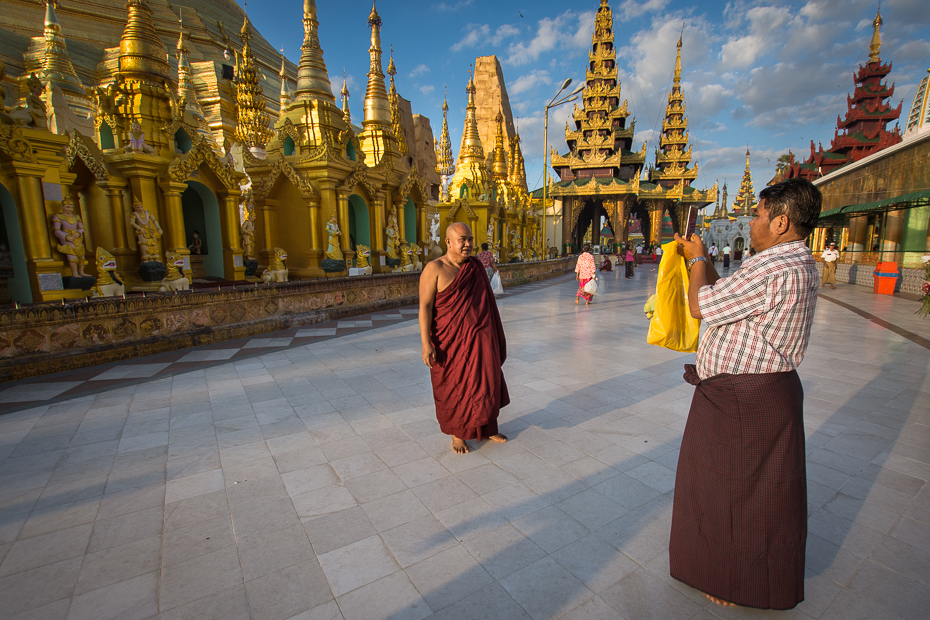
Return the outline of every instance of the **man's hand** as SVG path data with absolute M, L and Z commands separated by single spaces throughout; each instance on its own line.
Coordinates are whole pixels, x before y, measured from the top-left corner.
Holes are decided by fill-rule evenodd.
M 690 239 L 685 239 L 675 232 L 674 239 L 683 248 L 686 260 L 689 260 L 695 257 L 706 256 L 706 251 L 703 243 L 700 237 L 695 233 L 692 234 Z
M 431 369 L 436 360 L 436 356 L 435 349 L 431 344 L 427 344 L 422 347 L 422 358 L 425 364 Z

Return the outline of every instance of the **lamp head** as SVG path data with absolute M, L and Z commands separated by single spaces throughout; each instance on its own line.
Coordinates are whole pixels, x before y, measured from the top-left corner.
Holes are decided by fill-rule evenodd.
M 567 78 L 562 85 L 560 89 L 560 92 L 566 88 L 571 84 L 572 80 L 571 78 Z

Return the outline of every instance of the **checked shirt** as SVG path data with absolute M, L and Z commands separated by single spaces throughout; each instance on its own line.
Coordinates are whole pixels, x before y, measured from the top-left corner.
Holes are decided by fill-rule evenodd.
M 733 275 L 719 280 L 714 285 L 701 287 L 698 297 L 700 309 L 707 327 L 697 350 L 697 372 L 702 380 L 721 374 L 754 374 L 792 371 L 799 365 L 808 345 L 819 285 L 819 279 L 814 260 L 803 240 L 777 245 L 744 260 L 740 269 Z

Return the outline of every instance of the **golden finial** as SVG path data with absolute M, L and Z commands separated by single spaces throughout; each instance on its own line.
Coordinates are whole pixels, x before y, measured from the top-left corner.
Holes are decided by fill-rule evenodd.
M 342 89 L 341 91 L 343 107 L 342 106 L 344 120 L 347 125 L 351 125 L 351 116 L 349 100 L 350 94 L 347 85 L 347 79 L 344 69 L 344 77 Z
M 504 116 L 500 110 L 495 118 L 497 125 L 497 131 L 495 144 L 493 152 L 492 167 L 491 172 L 493 177 L 500 180 L 506 180 L 508 176 L 507 154 L 504 146 L 503 125 Z
M 120 41 L 118 61 L 118 70 L 121 75 L 161 85 L 170 77 L 170 67 L 165 49 L 154 27 L 151 8 L 145 0 L 127 0 L 128 18 Z
M 61 26 L 55 11 L 55 3 L 50 0 L 46 3 L 46 13 L 44 25 L 45 47 L 43 59 L 42 78 L 60 88 L 70 100 L 68 105 L 79 104 L 75 107 L 82 108 L 82 112 L 91 112 L 90 101 L 82 84 L 75 71 L 67 49 L 66 42 L 61 32 Z
M 681 55 L 682 43 L 684 24 L 683 24 L 679 39 L 677 45 L 677 52 L 675 68 L 674 79 L 676 84 L 680 83 L 681 75 Z
M 245 16 L 240 34 L 243 45 L 241 53 L 237 55 L 236 79 L 237 125 L 236 134 L 239 141 L 247 147 L 262 149 L 273 134 L 269 124 L 269 118 L 265 110 L 266 104 L 251 46 L 251 28 L 249 19 Z
M 284 53 L 284 49 L 283 46 L 280 50 L 281 56 L 281 68 L 279 73 L 279 77 L 281 82 L 280 97 L 280 103 L 281 113 L 283 114 L 290 105 L 292 98 L 288 82 L 288 79 L 286 69 L 286 59 Z
M 875 18 L 872 23 L 873 27 L 873 32 L 869 48 L 870 52 L 869 57 L 869 63 L 879 62 L 880 60 L 879 56 L 881 45 L 880 27 L 884 24 L 880 14 L 880 4 Z
M 516 134 L 513 140 L 512 153 L 512 168 L 510 172 L 510 180 L 511 184 L 517 186 L 526 191 L 528 190 L 527 184 L 524 158 L 522 154 L 521 141 L 520 135 Z
M 301 48 L 301 54 L 297 74 L 297 87 L 295 93 L 297 99 L 311 99 L 319 97 L 335 103 L 331 85 L 319 41 L 319 23 L 317 19 L 317 10 L 314 0 L 304 0 L 303 13 L 304 36 Z
M 363 127 L 378 126 L 388 130 L 391 126 L 391 110 L 384 82 L 384 74 L 382 68 L 382 54 L 380 32 L 382 21 L 376 10 L 374 2 L 368 23 L 371 30 L 370 65 L 368 76 L 368 85 L 365 98 Z
M 451 176 L 455 171 L 455 166 L 451 146 L 451 140 L 449 132 L 447 114 L 449 108 L 447 102 L 447 93 L 442 107 L 443 113 L 443 122 L 439 141 L 437 145 L 437 172 L 442 176 Z
M 483 148 L 478 130 L 476 116 L 475 94 L 476 90 L 471 69 L 468 84 L 466 88 L 467 98 L 466 116 L 462 140 L 462 147 L 459 154 L 457 167 L 461 169 L 463 165 L 467 167 L 473 164 L 484 166 L 485 160 Z
M 398 96 L 395 83 L 396 68 L 393 59 L 393 49 L 391 46 L 391 54 L 388 69 L 388 73 L 390 76 L 390 83 L 389 98 L 391 114 L 391 126 L 392 132 L 397 140 L 400 153 L 407 153 L 407 148 L 405 134 L 400 117 Z

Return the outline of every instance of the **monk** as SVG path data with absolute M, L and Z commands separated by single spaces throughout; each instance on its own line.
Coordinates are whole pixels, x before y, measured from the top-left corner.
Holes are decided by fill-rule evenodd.
M 501 368 L 506 358 L 506 342 L 498 309 L 484 267 L 472 254 L 474 243 L 472 231 L 464 223 L 454 223 L 446 229 L 447 254 L 426 264 L 419 282 L 419 320 L 423 361 L 430 368 L 437 419 L 443 433 L 452 436 L 452 450 L 459 455 L 470 452 L 465 440 L 490 440 L 503 443 L 508 439 L 499 433 L 497 421 L 500 409 L 511 402 Z

